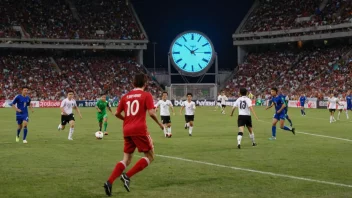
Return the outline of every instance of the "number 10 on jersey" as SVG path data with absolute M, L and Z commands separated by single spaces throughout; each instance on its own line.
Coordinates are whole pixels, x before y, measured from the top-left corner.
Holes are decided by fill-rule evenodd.
M 139 109 L 139 101 L 137 100 L 133 100 L 132 102 L 130 101 L 126 102 L 127 106 L 127 109 L 126 116 L 130 116 L 130 115 L 134 116 L 138 113 Z

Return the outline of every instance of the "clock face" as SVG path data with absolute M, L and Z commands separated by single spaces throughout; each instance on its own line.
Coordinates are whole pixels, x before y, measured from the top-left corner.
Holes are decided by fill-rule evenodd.
M 189 74 L 194 76 L 198 74 L 200 75 L 206 72 L 212 64 L 214 57 L 214 49 L 210 39 L 203 34 L 199 32 L 194 31 L 190 31 L 181 34 L 175 39 L 171 46 L 171 51 L 170 49 L 172 63 L 176 68 L 178 70 L 185 74 Z

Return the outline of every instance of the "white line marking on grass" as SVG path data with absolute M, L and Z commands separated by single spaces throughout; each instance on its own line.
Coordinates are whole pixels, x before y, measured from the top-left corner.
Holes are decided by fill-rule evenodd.
M 224 168 L 230 169 L 243 171 L 267 175 L 278 177 L 288 178 L 298 180 L 306 181 L 311 182 L 324 184 L 336 186 L 352 188 L 352 185 L 345 184 L 332 182 L 320 180 L 312 179 L 301 177 L 294 176 L 282 174 L 275 173 L 262 171 L 255 170 L 251 169 L 236 167 L 223 165 L 206 162 L 201 161 L 193 160 L 177 157 L 168 156 L 156 154 L 156 156 L 164 158 L 173 159 L 181 161 L 189 162 L 206 165 Z
M 343 141 L 352 142 L 352 140 L 350 139 L 341 138 L 337 137 L 322 135 L 311 133 L 299 131 L 297 131 L 294 133 L 309 135 L 313 136 L 326 138 L 339 140 Z M 258 120 L 258 121 L 268 123 L 272 123 L 270 122 L 264 121 L 262 120 Z

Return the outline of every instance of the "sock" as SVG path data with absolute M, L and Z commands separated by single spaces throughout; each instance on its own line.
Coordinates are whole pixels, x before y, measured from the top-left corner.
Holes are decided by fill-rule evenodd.
M 252 143 L 255 143 L 254 133 L 253 130 L 251 135 L 250 133 L 250 138 L 252 141 Z
M 62 125 L 60 123 L 58 127 L 61 131 L 62 128 Z
M 305 114 L 306 116 L 305 110 L 304 112 L 304 108 L 302 111 L 304 116 Z
M 340 119 L 340 114 L 341 112 L 339 110 L 338 115 L 338 119 Z
M 347 119 L 349 119 L 348 110 L 346 110 L 346 115 Z
M 286 118 L 289 122 L 291 126 L 292 124 L 292 122 L 288 115 L 286 115 Z
M 238 145 L 242 144 L 241 143 L 242 138 L 243 136 L 243 132 L 238 132 L 237 141 L 238 141 Z
M 334 121 L 332 120 L 332 116 L 330 116 L 330 122 Z
M 110 184 L 114 184 L 113 183 L 116 179 L 116 178 L 120 176 L 125 169 L 126 167 L 125 163 L 122 161 L 121 161 L 117 163 L 115 167 L 108 180 Z
M 130 178 L 137 173 L 141 171 L 149 165 L 149 163 L 150 163 L 148 158 L 146 157 L 144 157 L 140 159 L 126 174 L 129 178 Z
M 168 127 L 167 130 L 168 130 L 168 134 L 171 134 L 171 127 Z
M 20 135 L 21 129 L 17 129 L 17 137 L 21 136 Z
M 276 137 L 276 126 L 272 126 L 272 137 Z
M 27 134 L 28 131 L 26 126 L 25 125 L 24 130 L 23 140 L 26 140 Z
M 105 133 L 108 125 L 108 123 L 106 122 L 104 122 L 104 131 Z
M 190 127 L 190 124 L 188 123 L 186 123 L 187 127 Z
M 68 138 L 72 138 L 72 136 L 74 132 L 74 128 L 70 128 L 69 133 L 69 134 Z
M 292 131 L 291 130 L 289 127 L 285 126 L 281 129 L 288 131 Z
M 189 129 L 189 134 L 192 134 L 193 126 L 190 126 Z
M 303 110 L 301 108 L 301 115 L 303 115 Z
M 163 130 L 165 136 L 167 133 L 167 129 L 164 125 L 164 129 Z

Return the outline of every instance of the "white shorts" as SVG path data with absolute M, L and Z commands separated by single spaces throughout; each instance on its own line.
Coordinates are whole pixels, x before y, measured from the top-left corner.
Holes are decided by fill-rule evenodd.
M 342 105 L 338 105 L 338 110 L 343 110 L 344 108 L 344 106 Z

